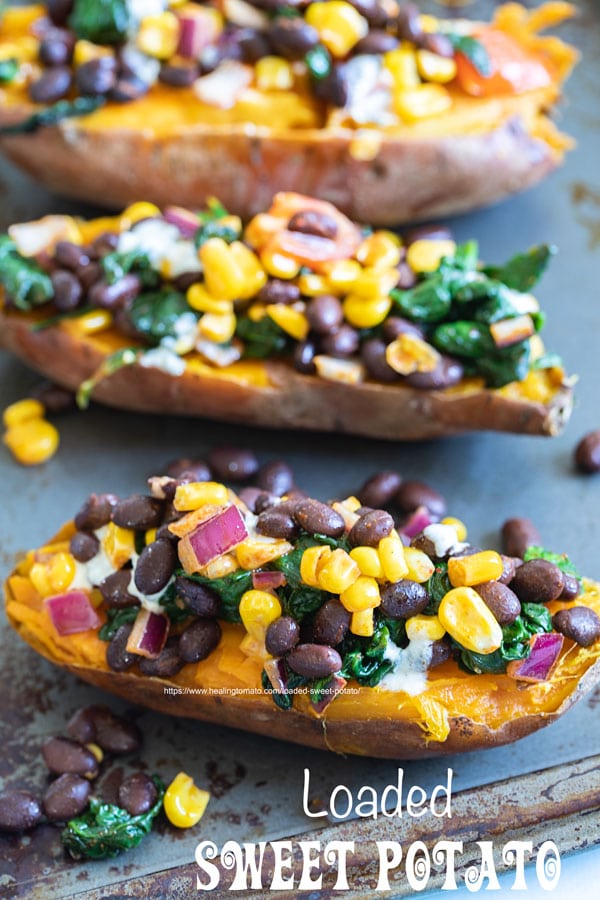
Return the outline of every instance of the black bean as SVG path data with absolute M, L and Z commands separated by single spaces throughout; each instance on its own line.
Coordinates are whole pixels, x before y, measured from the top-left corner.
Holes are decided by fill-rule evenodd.
M 251 486 L 247 486 L 238 491 L 238 497 L 253 513 L 257 513 L 256 506 L 257 499 L 264 493 L 259 487 Z
M 343 321 L 344 316 L 342 305 L 339 299 L 333 295 L 328 294 L 324 294 L 310 299 L 306 307 L 306 315 L 311 329 L 318 334 L 327 334 L 339 328 Z
M 502 626 L 511 624 L 521 614 L 521 604 L 516 594 L 506 585 L 498 581 L 494 581 L 477 585 L 475 589 L 484 601 L 486 605 L 492 612 L 497 622 Z
M 282 656 L 298 644 L 300 636 L 300 629 L 297 621 L 290 616 L 282 616 L 269 625 L 266 632 L 265 644 L 267 652 L 276 657 Z
M 173 279 L 174 288 L 182 293 L 186 293 L 189 288 L 194 284 L 202 282 L 204 277 L 202 272 L 185 272 Z
M 293 362 L 295 370 L 303 374 L 315 374 L 316 368 L 313 360 L 316 353 L 316 349 L 314 343 L 310 341 L 301 341 L 295 345 L 293 353 Z
M 76 269 L 75 273 L 79 279 L 85 291 L 88 291 L 97 283 L 102 280 L 103 272 L 100 262 L 92 261 L 89 264 L 80 266 Z
M 381 590 L 381 610 L 389 617 L 395 619 L 404 619 L 422 613 L 429 603 L 429 594 L 423 585 L 408 579 L 403 579 L 393 583 L 385 584 Z
M 421 225 L 407 231 L 404 237 L 405 246 L 407 247 L 419 240 L 452 240 L 452 233 L 447 227 L 440 225 Z
M 434 369 L 428 372 L 414 372 L 405 377 L 405 383 L 414 388 L 421 390 L 442 390 L 457 384 L 462 380 L 464 373 L 463 365 L 457 360 L 448 356 L 441 356 L 440 360 Z
M 67 724 L 66 730 L 69 737 L 82 744 L 93 743 L 96 738 L 96 731 L 93 714 L 94 707 L 86 707 L 80 708 L 72 715 Z
M 94 778 L 98 773 L 98 762 L 93 753 L 80 743 L 69 738 L 59 737 L 51 737 L 45 741 L 42 747 L 42 754 L 47 767 L 52 773 L 57 774 L 69 773 Z
M 419 44 L 421 48 L 442 57 L 451 58 L 454 56 L 454 47 L 449 37 L 441 33 L 435 33 L 425 32 L 419 40 Z
M 350 543 L 353 547 L 362 546 L 377 547 L 380 541 L 391 533 L 394 527 L 394 521 L 391 515 L 382 509 L 376 509 L 371 512 L 367 513 L 359 518 L 352 528 L 348 536 Z
M 166 645 L 159 656 L 155 659 L 142 658 L 139 662 L 139 669 L 142 674 L 146 676 L 164 678 L 169 678 L 177 674 L 185 666 L 185 661 L 181 658 L 178 647 L 179 639 L 175 637 L 169 638 Z
M 361 15 L 365 17 L 371 26 L 375 28 L 383 28 L 389 23 L 389 16 L 384 4 L 377 2 L 377 0 L 351 0 L 351 5 L 353 5 Z
M 373 29 L 354 46 L 353 51 L 353 55 L 366 54 L 371 54 L 380 55 L 393 50 L 397 48 L 399 43 L 398 39 L 383 29 Z
M 74 394 L 61 386 L 48 381 L 42 381 L 37 384 L 30 393 L 30 396 L 42 403 L 47 412 L 53 414 L 59 414 L 75 408 L 75 398 Z
M 74 35 L 70 32 L 63 29 L 51 29 L 44 36 L 40 43 L 39 56 L 42 63 L 47 66 L 64 66 L 70 63 L 72 58 L 75 41 Z
M 425 336 L 423 330 L 420 326 L 405 319 L 399 316 L 391 316 L 382 324 L 382 333 L 386 342 L 391 342 L 397 339 L 400 335 L 407 334 L 424 339 Z
M 420 22 L 420 11 L 417 5 L 413 3 L 404 3 L 399 6 L 395 24 L 398 35 L 401 39 L 415 43 L 419 41 L 423 34 L 422 28 Z
M 132 75 L 133 76 L 117 78 L 108 95 L 110 100 L 119 103 L 126 103 L 134 101 L 145 95 L 149 90 L 149 85 L 140 78 Z
M 353 355 L 358 350 L 359 344 L 359 336 L 357 330 L 348 324 L 344 322 L 340 327 L 335 330 L 330 332 L 322 337 L 321 344 L 324 353 L 335 358 L 344 358 Z
M 85 95 L 97 95 L 108 94 L 114 86 L 116 81 L 117 67 L 116 59 L 112 56 L 102 56 L 83 63 L 76 69 L 76 84 L 80 94 Z
M 220 608 L 220 598 L 218 594 L 208 586 L 198 583 L 182 576 L 177 576 L 175 582 L 175 588 L 177 596 L 183 599 L 186 605 L 190 610 L 199 615 L 205 617 L 217 616 Z
M 119 241 L 119 236 L 117 233 L 108 231 L 109 232 L 103 232 L 96 237 L 91 244 L 91 248 L 94 254 L 98 257 L 103 257 L 109 253 L 117 249 Z
M 158 795 L 156 787 L 151 777 L 143 772 L 136 772 L 125 778 L 121 783 L 118 790 L 118 805 L 126 810 L 130 815 L 135 816 L 141 815 L 149 811 L 157 801 Z
M 294 518 L 297 524 L 310 534 L 318 533 L 330 537 L 339 537 L 345 532 L 345 524 L 343 518 L 329 505 L 314 499 L 306 499 L 299 502 L 295 507 Z
M 69 241 L 59 241 L 56 245 L 54 250 L 55 258 L 60 265 L 75 271 L 78 267 L 88 265 L 90 261 L 89 255 L 85 247 L 73 243 Z
M 51 279 L 54 292 L 53 301 L 57 308 L 61 312 L 69 312 L 77 308 L 81 301 L 83 294 L 82 285 L 73 273 L 65 269 L 58 269 L 51 273 Z
M 255 504 L 255 513 L 259 515 L 266 510 L 277 505 L 281 505 L 279 502 L 280 498 L 270 492 L 262 491 L 261 492 L 256 499 Z M 287 505 L 283 511 L 290 512 L 290 509 Z
M 575 464 L 580 471 L 587 474 L 592 474 L 600 471 L 600 428 L 589 433 L 582 438 L 577 445 L 574 454 Z
M 563 589 L 559 599 L 562 600 L 574 600 L 580 593 L 581 587 L 578 579 L 574 576 L 564 573 L 563 574 L 563 581 L 564 579 Z
M 313 624 L 313 639 L 315 643 L 335 646 L 343 640 L 349 629 L 351 616 L 339 600 L 333 598 L 326 601 L 316 613 Z
M 382 470 L 369 478 L 358 491 L 358 497 L 365 506 L 376 509 L 383 508 L 389 505 L 398 491 L 402 483 L 402 478 L 398 472 L 389 470 Z
M 48 14 L 52 22 L 57 25 L 61 25 L 65 23 L 73 8 L 73 0 L 48 0 L 45 4 Z
M 420 506 L 424 506 L 434 517 L 440 518 L 444 516 L 446 512 L 446 503 L 444 497 L 428 485 L 422 482 L 414 480 L 409 480 L 402 483 L 395 496 L 395 501 L 401 511 L 408 513 L 412 512 Z
M 289 304 L 297 302 L 301 296 L 299 287 L 291 282 L 278 279 L 270 278 L 258 293 L 257 298 L 260 302 L 267 304 L 280 303 Z
M 315 47 L 320 41 L 319 33 L 301 17 L 277 16 L 272 22 L 268 34 L 270 41 L 276 52 L 285 58 L 294 60 L 303 58 L 307 52 Z
M 139 276 L 133 273 L 128 273 L 109 285 L 102 277 L 92 285 L 88 293 L 88 300 L 91 305 L 111 310 L 124 305 L 139 295 L 142 285 Z
M 518 558 L 512 557 L 507 555 L 501 554 L 501 557 L 503 565 L 503 571 L 501 576 L 497 579 L 500 583 L 508 585 L 514 576 L 515 573 L 518 566 L 522 565 L 522 560 Z
M 264 491 L 269 492 L 280 497 L 285 494 L 293 487 L 294 481 L 293 471 L 288 463 L 283 460 L 273 460 L 266 463 L 259 469 L 256 479 L 257 486 Z
M 112 513 L 112 519 L 115 524 L 124 528 L 138 530 L 145 530 L 157 527 L 161 524 L 163 509 L 163 502 L 146 495 L 134 494 L 119 501 L 115 506 Z
M 140 600 L 128 591 L 132 573 L 130 569 L 122 569 L 107 576 L 99 583 L 98 588 L 107 606 L 112 609 L 121 609 L 139 605 Z
M 307 678 L 321 678 L 339 671 L 342 665 L 342 660 L 339 653 L 330 646 L 319 644 L 299 644 L 285 658 L 293 671 Z
M 434 668 L 446 662 L 452 656 L 452 648 L 449 642 L 444 638 L 433 641 L 431 648 L 431 658 L 428 669 Z
M 272 53 L 272 45 L 268 34 L 251 28 L 242 28 L 237 35 L 237 42 L 240 49 L 241 57 L 242 61 L 253 66 L 259 60 Z
M 213 449 L 208 458 L 209 465 L 217 478 L 236 482 L 245 481 L 253 477 L 258 470 L 259 466 L 258 460 L 252 451 L 247 449 L 224 445 Z
M 220 626 L 214 618 L 198 618 L 184 629 L 179 640 L 179 653 L 184 662 L 193 663 L 207 658 L 217 646 L 221 638 L 222 631 Z
M 347 78 L 345 69 L 342 65 L 334 63 L 331 68 L 328 74 L 318 80 L 312 79 L 312 85 L 313 91 L 316 97 L 325 102 L 340 108 L 345 106 L 348 100 L 349 95 Z
M 139 658 L 136 654 L 132 653 L 127 650 L 127 644 L 133 627 L 132 624 L 125 624 L 119 627 L 112 639 L 107 645 L 106 654 L 106 660 L 109 667 L 114 671 L 119 672 L 126 671 L 132 667 Z
M 501 536 L 503 549 L 506 555 L 514 557 L 523 557 L 528 547 L 541 545 L 541 537 L 539 532 L 531 520 L 523 517 L 515 517 L 504 522 L 501 531 Z
M 194 476 L 194 480 L 200 482 L 205 481 L 209 481 L 212 477 L 210 469 L 205 461 L 201 459 L 182 458 L 170 461 L 165 467 L 165 474 L 173 478 L 178 479 L 184 474 Z
M 267 509 L 259 514 L 257 522 L 257 530 L 260 534 L 274 538 L 286 539 L 287 540 L 297 537 L 299 530 L 298 526 L 290 513 L 280 509 L 276 505 Z
M 321 211 L 308 209 L 296 213 L 289 219 L 287 227 L 289 231 L 295 231 L 333 240 L 337 237 L 338 227 L 336 219 Z
M 99 552 L 100 543 L 97 537 L 93 534 L 77 531 L 70 540 L 70 551 L 77 561 L 82 562 L 86 562 L 93 558 Z
M 42 818 L 42 812 L 40 804 L 36 797 L 28 791 L 7 789 L 0 794 L 0 831 L 9 832 L 17 832 L 26 831 L 36 826 Z
M 50 784 L 43 797 L 43 803 L 44 811 L 48 819 L 55 821 L 66 821 L 80 815 L 88 805 L 91 789 L 89 781 L 75 774 L 65 773 Z
M 136 565 L 134 579 L 136 587 L 143 593 L 150 595 L 155 594 L 162 590 L 167 584 L 172 575 L 178 560 L 174 544 L 167 540 L 155 540 L 143 548 Z
M 71 88 L 72 76 L 70 68 L 63 66 L 56 66 L 43 72 L 41 76 L 29 85 L 29 95 L 31 100 L 36 103 L 45 104 L 53 103 L 65 97 Z
M 141 734 L 138 728 L 132 722 L 114 714 L 108 707 L 100 706 L 94 706 L 90 708 L 95 728 L 95 742 L 106 752 L 116 755 L 136 752 L 141 747 Z
M 404 290 L 414 287 L 417 282 L 417 275 L 406 261 L 401 261 L 397 268 L 398 268 L 398 280 L 397 287 Z
M 165 84 L 176 87 L 188 87 L 192 85 L 199 75 L 199 71 L 198 66 L 193 62 L 181 64 L 163 63 L 159 73 L 159 81 Z
M 386 358 L 386 345 L 384 341 L 378 338 L 370 338 L 362 343 L 360 350 L 361 354 L 361 358 L 370 376 L 379 381 L 388 382 L 393 382 L 398 380 L 400 376 L 389 365 Z
M 554 629 L 574 641 L 581 646 L 588 647 L 597 641 L 600 637 L 600 617 L 590 608 L 583 606 L 578 606 L 561 610 L 554 615 L 552 621 Z
M 543 559 L 532 559 L 518 568 L 510 584 L 510 588 L 514 591 L 522 602 L 546 603 L 556 599 L 561 595 L 564 583 L 563 574 L 555 564 Z

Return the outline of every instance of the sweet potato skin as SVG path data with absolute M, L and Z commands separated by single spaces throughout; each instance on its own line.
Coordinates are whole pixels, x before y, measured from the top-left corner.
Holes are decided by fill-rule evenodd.
M 135 365 L 124 368 L 99 383 L 93 394 L 95 400 L 112 406 L 146 412 L 199 416 L 257 426 L 343 432 L 393 440 L 416 440 L 436 438 L 471 430 L 493 430 L 544 435 L 558 434 L 571 414 L 572 388 L 567 384 L 559 387 L 549 404 L 511 398 L 490 390 L 451 391 L 427 391 L 369 382 L 357 385 L 350 385 L 299 374 L 288 363 L 272 360 L 264 363 L 268 379 L 266 386 L 231 379 L 217 370 L 206 370 L 206 374 L 187 371 L 180 376 L 173 376 L 159 369 Z M 76 338 L 61 327 L 50 327 L 37 332 L 31 330 L 31 321 L 24 316 L 0 311 L 0 344 L 47 377 L 73 391 L 98 368 L 104 357 L 93 342 Z
M 268 207 L 275 191 L 293 191 L 331 201 L 352 219 L 376 225 L 392 225 L 455 214 L 491 204 L 534 185 L 548 175 L 560 162 L 563 154 L 528 132 L 518 115 L 503 120 L 493 130 L 427 138 L 408 138 L 381 134 L 381 143 L 373 158 L 359 159 L 356 155 L 356 133 L 347 129 L 270 130 L 263 127 L 193 125 L 173 134 L 159 135 L 139 129 L 114 128 L 109 131 L 86 128 L 85 119 L 69 120 L 31 134 L 1 138 L 0 146 L 9 157 L 52 191 L 117 209 L 143 197 L 159 205 L 174 204 L 200 208 L 208 196 L 217 196 L 230 211 L 247 219 Z M 25 118 L 33 109 L 23 106 L 0 109 L 0 126 Z

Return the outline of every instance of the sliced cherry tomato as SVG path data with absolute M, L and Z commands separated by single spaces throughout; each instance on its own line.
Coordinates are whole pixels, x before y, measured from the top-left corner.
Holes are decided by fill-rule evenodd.
M 457 80 L 461 88 L 470 95 L 480 97 L 522 93 L 549 86 L 553 81 L 552 74 L 548 65 L 538 56 L 524 48 L 518 41 L 505 32 L 491 27 L 481 29 L 474 35 L 487 51 L 491 66 L 491 73 L 485 77 L 461 51 L 456 53 L 457 73 Z

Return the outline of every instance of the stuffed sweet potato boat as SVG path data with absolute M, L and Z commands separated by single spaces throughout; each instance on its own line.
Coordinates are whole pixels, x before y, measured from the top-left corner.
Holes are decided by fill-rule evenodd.
M 165 713 L 202 719 L 337 752 L 396 758 L 415 758 L 495 746 L 516 740 L 552 722 L 598 681 L 600 669 L 600 585 L 578 578 L 567 558 L 531 546 L 521 559 L 470 547 L 463 524 L 454 518 L 438 521 L 422 506 L 397 528 L 390 513 L 361 506 L 356 497 L 326 505 L 295 490 L 281 497 L 256 490 L 237 495 L 218 481 L 194 481 L 194 472 L 151 478 L 149 495 L 91 495 L 72 521 L 47 546 L 29 553 L 6 583 L 6 609 L 11 624 L 36 651 L 89 682 Z
M 361 230 L 331 204 L 295 194 L 279 193 L 268 211 L 252 218 L 245 228 L 215 201 L 204 213 L 194 214 L 182 208 L 135 204 L 118 217 L 85 222 L 60 215 L 13 227 L 0 241 L 0 279 L 6 291 L 0 316 L 0 343 L 59 384 L 78 391 L 81 405 L 92 398 L 128 409 L 206 416 L 257 425 L 342 431 L 392 439 L 428 438 L 473 429 L 491 429 L 541 434 L 557 434 L 570 414 L 572 385 L 556 355 L 545 353 L 538 333 L 544 318 L 530 290 L 546 266 L 553 248 L 539 246 L 501 266 L 482 266 L 475 241 L 457 246 L 446 229 L 412 231 L 403 243 L 393 232 Z
M 201 204 L 214 193 L 235 213 L 248 217 L 266 208 L 276 190 L 294 190 L 328 199 L 357 220 L 389 224 L 451 214 L 491 203 L 535 184 L 558 165 L 570 144 L 549 119 L 577 53 L 555 37 L 540 37 L 538 32 L 573 14 L 574 6 L 552 1 L 532 11 L 513 3 L 497 8 L 492 24 L 438 19 L 393 0 L 324 3 L 217 0 L 211 3 L 134 4 L 119 0 L 99 4 L 89 0 L 6 9 L 0 29 L 2 147 L 11 158 L 53 190 L 117 208 L 142 196 L 159 203 Z

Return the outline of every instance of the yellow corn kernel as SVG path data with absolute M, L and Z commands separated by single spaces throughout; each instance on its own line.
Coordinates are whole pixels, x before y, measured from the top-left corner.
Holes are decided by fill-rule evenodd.
M 75 42 L 73 54 L 73 65 L 76 69 L 83 64 L 99 58 L 113 55 L 113 51 L 110 47 L 99 45 L 83 39 Z
M 456 75 L 457 67 L 454 58 L 450 57 L 443 57 L 438 54 L 422 49 L 416 51 L 418 69 L 421 76 L 425 81 L 439 83 L 443 84 L 452 81 Z
M 193 482 L 181 484 L 177 486 L 173 502 L 174 508 L 178 511 L 190 511 L 201 508 L 207 504 L 222 505 L 228 502 L 228 492 L 226 486 L 220 483 L 211 481 L 204 482 Z
M 357 496 L 352 495 L 344 499 L 342 502 L 346 509 L 347 509 L 351 512 L 355 512 L 363 505 Z
M 342 293 L 346 293 L 351 287 L 362 271 L 362 266 L 355 260 L 350 259 L 346 260 L 339 260 L 332 263 L 325 264 L 323 268 L 326 278 L 328 288 L 333 294 Z
M 210 579 L 222 578 L 237 571 L 239 567 L 235 556 L 230 553 L 226 553 L 213 560 L 201 569 L 201 574 Z
M 267 305 L 266 310 L 267 315 L 285 332 L 296 340 L 301 341 L 305 340 L 309 331 L 309 324 L 305 315 L 292 307 L 282 303 Z
M 344 0 L 329 0 L 329 2 L 316 2 L 311 4 L 305 12 L 305 21 L 319 32 L 321 40 L 335 57 L 345 57 L 359 40 L 368 33 L 368 22 L 357 10 L 354 6 Z
M 430 578 L 434 571 L 435 566 L 431 559 L 422 551 L 413 547 L 406 547 L 404 550 L 404 557 L 408 567 L 407 578 L 418 583 L 424 583 Z
M 462 557 L 451 557 L 448 562 L 448 576 L 453 587 L 473 586 L 498 579 L 503 573 L 503 563 L 500 555 L 495 551 L 483 551 L 471 555 Z
M 160 14 L 143 18 L 140 24 L 136 39 L 137 46 L 143 53 L 161 60 L 167 60 L 176 54 L 179 39 L 180 27 L 178 18 L 172 12 L 166 11 Z
M 231 312 L 223 314 L 211 313 L 205 313 L 200 320 L 198 328 L 200 335 L 205 338 L 216 343 L 225 343 L 231 340 L 235 333 L 237 321 L 235 314 Z
M 376 548 L 364 546 L 360 546 L 352 549 L 349 555 L 357 564 L 362 575 L 378 579 L 383 579 L 384 575 L 380 558 Z
M 423 239 L 413 242 L 407 249 L 406 262 L 416 273 L 432 272 L 437 270 L 442 260 L 446 256 L 452 256 L 456 250 L 456 245 L 454 241 L 446 239 L 431 240 L 427 239 Z
M 34 419 L 41 419 L 44 415 L 45 409 L 42 403 L 32 398 L 28 398 L 11 404 L 3 411 L 3 424 L 8 429 L 12 428 L 25 422 Z
M 0 60 L 3 61 L 13 59 L 20 63 L 32 63 L 36 62 L 39 56 L 39 41 L 31 36 L 23 35 L 14 41 L 3 41 L 0 45 Z M 9 33 L 7 29 L 5 33 Z
M 363 575 L 360 575 L 349 588 L 340 593 L 340 601 L 347 611 L 354 613 L 378 607 L 381 603 L 381 598 L 378 584 L 375 578 Z
M 255 66 L 255 77 L 257 89 L 266 91 L 273 90 L 290 90 L 293 86 L 294 80 L 292 67 L 289 62 L 282 58 L 277 56 L 267 56 L 258 60 Z
M 107 530 L 102 540 L 102 546 L 109 560 L 115 569 L 121 569 L 124 564 L 130 560 L 135 551 L 135 531 L 123 528 L 111 522 L 106 526 Z
M 413 334 L 404 333 L 387 345 L 385 355 L 387 364 L 395 371 L 403 375 L 408 375 L 414 372 L 430 372 L 435 370 L 440 361 L 440 355 L 436 349 L 424 340 Z
M 48 565 L 49 584 L 53 592 L 58 593 L 66 590 L 72 582 L 75 575 L 76 565 L 74 557 L 69 552 L 59 552 L 53 556 Z
M 251 321 L 256 322 L 261 321 L 265 317 L 266 313 L 266 305 L 259 302 L 255 302 L 246 310 L 246 314 Z
M 360 576 L 360 570 L 356 562 L 342 548 L 337 548 L 318 565 L 317 574 L 318 587 L 330 593 L 340 594 L 348 589 Z
M 458 542 L 464 542 L 467 537 L 467 529 L 465 524 L 460 519 L 453 517 L 446 517 L 442 519 L 440 524 L 453 526 L 456 531 Z
M 243 283 L 236 299 L 245 300 L 250 299 L 258 293 L 267 281 L 267 275 L 257 255 L 248 247 L 240 241 L 234 241 L 229 247 L 229 252 L 231 260 L 238 266 L 242 274 Z
M 235 548 L 235 555 L 238 563 L 241 568 L 247 570 L 255 570 L 290 552 L 294 549 L 290 543 L 281 539 L 258 537 L 258 538 L 246 540 Z
M 95 743 L 91 742 L 84 745 L 93 754 L 99 764 L 104 760 L 104 753 L 101 747 Z
M 369 637 L 373 635 L 374 631 L 374 619 L 373 608 L 365 609 L 364 610 L 352 613 L 350 625 L 350 631 L 357 636 Z
M 435 16 L 427 14 L 422 14 L 419 18 L 419 24 L 422 31 L 429 33 L 437 33 L 440 29 L 440 22 Z
M 248 657 L 263 664 L 271 656 L 266 649 L 265 643 L 265 639 L 266 629 L 263 635 L 260 639 L 249 634 L 245 635 L 240 642 L 239 649 Z
M 408 89 L 404 89 L 394 93 L 393 100 L 395 111 L 404 122 L 412 123 L 427 118 L 440 115 L 448 110 L 452 105 L 452 99 L 448 90 L 439 84 L 427 83 Z
M 302 295 L 309 297 L 319 296 L 328 292 L 329 283 L 327 277 L 314 273 L 308 273 L 301 275 L 298 279 L 297 284 Z
M 95 334 L 105 330 L 111 327 L 113 320 L 112 314 L 108 310 L 102 309 L 97 309 L 77 317 L 76 319 L 72 321 L 71 326 L 82 334 L 89 335 Z
M 382 539 L 379 543 L 377 548 L 385 578 L 392 583 L 406 577 L 408 573 L 408 567 L 404 553 L 404 548 L 398 537 L 391 535 Z
M 39 562 L 35 562 L 32 566 L 28 574 L 29 579 L 40 596 L 44 598 L 51 595 L 53 591 L 50 585 L 49 574 L 47 566 Z
M 280 253 L 267 250 L 260 253 L 260 259 L 262 264 L 269 275 L 276 278 L 287 280 L 295 278 L 298 274 L 300 270 L 300 264 L 292 258 Z
M 232 258 L 229 245 L 221 238 L 216 237 L 208 239 L 199 249 L 198 255 L 204 267 L 205 285 L 209 293 L 218 298 L 232 301 L 238 299 L 244 288 L 244 276 L 239 266 L 232 264 Z
M 124 210 L 120 217 L 120 230 L 123 232 L 128 231 L 138 222 L 148 218 L 154 218 L 162 215 L 159 207 L 152 203 L 144 201 L 140 201 L 132 204 Z
M 332 552 L 331 548 L 326 545 L 317 545 L 319 546 L 310 547 L 305 550 L 302 556 L 300 566 L 300 574 L 303 582 L 310 587 L 317 588 L 319 585 L 317 574 L 320 566 L 325 560 L 331 556 Z
M 239 612 L 243 625 L 249 634 L 258 639 L 264 639 L 264 633 L 270 624 L 282 615 L 282 608 L 279 599 L 273 594 L 266 591 L 256 590 L 249 590 L 244 593 L 240 601 Z
M 145 544 L 147 545 L 155 541 L 157 533 L 157 528 L 153 528 L 146 530 L 144 537 Z
M 459 587 L 451 590 L 443 597 L 439 607 L 438 614 L 440 621 L 450 636 L 468 650 L 485 654 L 492 653 L 500 647 L 503 637 L 502 630 L 491 611 L 474 589 L 470 587 Z
M 171 824 L 180 828 L 186 828 L 194 826 L 203 816 L 210 798 L 209 792 L 199 789 L 194 783 L 191 777 L 183 772 L 179 772 L 167 788 L 163 800 L 164 811 Z
M 203 283 L 195 283 L 188 290 L 186 296 L 188 303 L 194 310 L 205 313 L 221 314 L 233 313 L 233 306 L 232 301 L 215 298 L 207 291 Z
M 445 635 L 446 630 L 437 616 L 420 615 L 416 615 L 406 619 L 406 635 L 410 641 L 414 640 L 425 639 L 432 642 L 440 639 Z
M 401 257 L 401 243 L 399 237 L 391 232 L 381 230 L 373 233 L 362 241 L 355 255 L 357 260 L 365 266 L 377 268 L 393 268 L 399 264 Z
M 52 457 L 58 448 L 59 442 L 59 435 L 57 430 L 52 424 L 41 418 L 37 418 L 26 421 L 7 430 L 3 437 L 3 441 L 18 462 L 24 465 L 30 466 L 40 464 Z
M 384 66 L 389 70 L 392 75 L 395 87 L 402 90 L 417 87 L 420 83 L 415 50 L 412 46 L 406 45 L 387 52 L 383 55 Z
M 383 296 L 387 296 L 392 289 L 396 286 L 399 278 L 399 271 L 395 268 L 383 268 L 365 267 L 352 285 L 352 293 L 367 299 L 375 299 Z
M 358 328 L 372 328 L 382 323 L 386 318 L 391 308 L 392 301 L 389 296 L 382 296 L 366 299 L 357 294 L 352 293 L 347 295 L 343 303 L 343 310 L 345 319 L 352 325 Z

